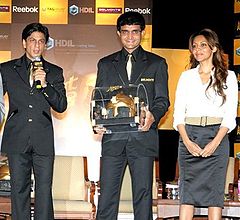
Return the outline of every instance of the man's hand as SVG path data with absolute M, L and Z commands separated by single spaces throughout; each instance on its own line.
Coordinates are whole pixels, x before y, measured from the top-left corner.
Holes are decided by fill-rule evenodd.
M 94 126 L 93 129 L 94 133 L 101 135 L 102 135 L 106 132 L 106 128 L 102 126 L 96 125 L 98 126 Z
M 33 77 L 34 81 L 40 80 L 39 81 L 41 82 L 41 86 L 44 87 L 46 87 L 47 83 L 46 82 L 46 73 L 43 69 L 42 66 L 41 68 L 37 68 L 33 73 Z
M 140 119 L 140 123 L 139 128 L 141 131 L 148 131 L 150 128 L 152 124 L 155 120 L 153 115 L 148 109 L 148 107 L 141 107 Z

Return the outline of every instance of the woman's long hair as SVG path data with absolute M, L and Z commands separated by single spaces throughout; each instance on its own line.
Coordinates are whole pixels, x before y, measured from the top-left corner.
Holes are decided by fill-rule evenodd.
M 192 49 L 194 38 L 197 36 L 201 35 L 205 37 L 210 48 L 212 49 L 215 47 L 217 48 L 216 52 L 213 53 L 213 58 L 212 62 L 214 67 L 214 76 L 215 80 L 211 79 L 209 84 L 206 90 L 206 92 L 211 85 L 220 97 L 221 95 L 223 100 L 222 104 L 225 103 L 226 99 L 226 95 L 223 90 L 227 88 L 226 84 L 226 80 L 228 73 L 228 67 L 226 59 L 226 56 L 225 56 L 222 48 L 219 42 L 219 39 L 216 33 L 210 29 L 204 29 L 199 32 L 192 34 L 189 39 L 189 49 L 191 53 L 190 56 L 190 61 L 189 65 L 190 69 L 195 68 L 199 63 L 194 57 L 192 53 L 193 47 Z

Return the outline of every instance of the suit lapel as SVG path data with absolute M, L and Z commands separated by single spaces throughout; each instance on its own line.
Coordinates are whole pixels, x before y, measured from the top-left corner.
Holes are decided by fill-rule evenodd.
M 131 83 L 136 84 L 136 83 L 140 78 L 141 76 L 145 71 L 148 65 L 148 61 L 147 56 L 145 51 L 140 47 L 138 55 L 136 62 L 132 71 L 131 79 Z
M 14 68 L 16 71 L 16 72 L 20 77 L 23 81 L 23 82 L 29 86 L 30 86 L 29 80 L 28 69 L 27 69 L 24 56 L 22 56 L 22 57 L 18 59 L 15 63 Z M 46 61 L 42 58 L 43 66 L 45 71 L 47 75 L 46 76 L 48 79 L 48 73 L 50 72 L 49 67 L 49 66 Z
M 115 68 L 116 72 L 120 79 L 123 85 L 128 85 L 129 83 L 127 74 L 125 64 L 126 66 L 125 60 L 120 58 L 121 54 L 121 51 L 120 51 L 113 60 L 112 62 Z
M 23 81 L 25 83 L 28 85 L 30 85 L 29 80 L 28 71 L 24 60 L 24 56 L 23 56 L 17 60 L 14 66 L 14 68 L 16 72 L 20 77 Z
M 43 63 L 43 68 L 46 73 L 46 80 L 50 82 L 49 79 L 50 74 L 47 73 L 50 73 L 50 69 L 49 64 L 46 60 L 44 60 L 43 56 L 42 59 L 41 59 Z

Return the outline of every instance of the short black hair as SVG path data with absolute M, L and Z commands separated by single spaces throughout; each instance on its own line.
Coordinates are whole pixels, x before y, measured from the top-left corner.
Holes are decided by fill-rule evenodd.
M 120 15 L 117 20 L 117 30 L 120 31 L 121 31 L 121 26 L 128 25 L 140 25 L 141 30 L 142 32 L 145 28 L 145 20 L 144 18 L 140 13 L 132 11 L 128 11 L 130 12 L 126 12 Z
M 40 23 L 30 23 L 32 24 L 28 24 L 23 30 L 22 35 L 22 40 L 26 40 L 28 36 L 29 37 L 33 32 L 40 32 L 44 34 L 46 43 L 48 42 L 49 37 L 49 33 L 48 28 Z

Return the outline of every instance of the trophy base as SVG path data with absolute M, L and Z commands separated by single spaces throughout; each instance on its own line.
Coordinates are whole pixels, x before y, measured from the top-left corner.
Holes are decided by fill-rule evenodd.
M 122 125 L 122 124 L 118 126 L 116 125 L 106 125 L 108 126 L 97 125 L 98 129 L 102 129 L 104 135 L 105 134 L 122 133 L 140 132 L 141 132 L 141 129 L 140 129 L 138 124 L 134 123 L 130 123 L 129 125 Z

